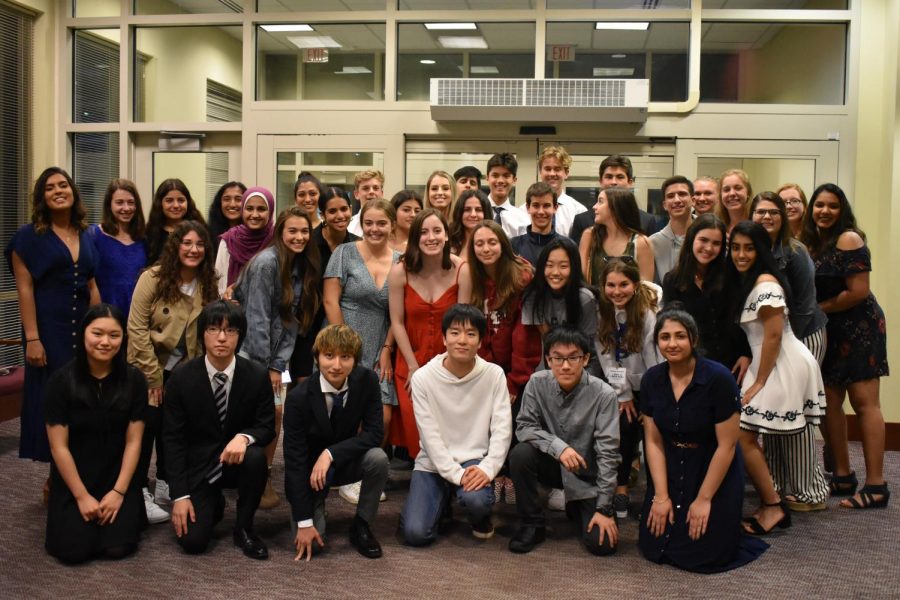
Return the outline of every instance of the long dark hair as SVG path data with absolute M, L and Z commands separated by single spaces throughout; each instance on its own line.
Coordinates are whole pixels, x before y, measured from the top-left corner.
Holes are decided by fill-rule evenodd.
M 637 234 L 642 234 L 639 209 L 632 190 L 621 187 L 610 187 L 598 192 L 605 194 L 610 215 L 618 228 L 626 233 Z M 589 256 L 593 256 L 597 249 L 602 248 L 608 234 L 607 227 L 601 224 L 595 224 L 592 231 Z M 592 274 L 588 272 L 588 281 L 592 284 L 597 284 L 589 279 Z
M 535 266 L 535 276 L 526 288 L 523 297 L 523 304 L 530 302 L 532 309 L 531 319 L 533 323 L 541 323 L 546 317 L 555 293 L 546 281 L 545 270 L 550 253 L 557 249 L 562 249 L 567 255 L 570 265 L 570 277 L 562 293 L 566 307 L 566 323 L 578 327 L 582 317 L 582 310 L 580 296 L 581 288 L 587 288 L 596 298 L 600 298 L 598 292 L 589 286 L 583 276 L 579 251 L 574 242 L 567 237 L 558 236 L 543 247 Z
M 189 190 L 182 180 L 175 178 L 171 178 L 163 181 L 156 189 L 147 221 L 148 256 L 151 260 L 161 255 L 166 236 L 165 231 L 166 219 L 162 207 L 162 199 L 171 191 L 176 190 L 182 193 L 187 200 L 187 209 L 182 221 L 195 221 L 205 226 L 205 220 L 197 208 Z
M 475 197 L 479 202 L 483 211 L 484 219 L 491 219 L 492 215 L 491 205 L 487 195 L 480 190 L 465 190 L 453 204 L 450 229 L 449 235 L 451 248 L 456 251 L 461 256 L 465 250 L 464 246 L 466 239 L 466 232 L 462 221 L 466 203 L 469 198 Z
M 768 274 L 774 277 L 785 292 L 785 304 L 790 305 L 791 288 L 788 281 L 778 265 L 771 251 L 771 239 L 765 229 L 759 224 L 746 220 L 738 222 L 731 231 L 728 252 L 728 278 L 729 286 L 735 293 L 732 299 L 732 313 L 735 320 L 739 320 L 743 307 L 757 280 L 763 274 Z M 756 251 L 756 259 L 747 273 L 739 273 L 733 262 L 732 257 L 731 245 L 737 235 L 742 235 L 750 239 Z
M 699 217 L 688 227 L 675 269 L 665 276 L 671 279 L 677 289 L 682 292 L 687 292 L 694 285 L 695 277 L 698 273 L 697 262 L 693 252 L 694 241 L 700 231 L 708 229 L 718 230 L 722 236 L 722 245 L 719 255 L 708 266 L 703 278 L 703 292 L 715 293 L 721 290 L 723 286 L 726 272 L 727 250 L 726 246 L 727 234 L 725 224 L 713 214 L 707 213 Z
M 285 324 L 296 320 L 299 326 L 299 332 L 305 335 L 314 321 L 322 302 L 321 293 L 321 275 L 322 271 L 318 245 L 312 241 L 312 219 L 306 210 L 299 206 L 294 205 L 287 208 L 277 217 L 271 244 L 274 248 L 278 259 L 279 271 L 278 276 L 282 289 L 278 307 L 279 315 Z M 310 238 L 302 253 L 296 254 L 288 250 L 283 241 L 283 235 L 287 220 L 293 217 L 305 219 L 310 229 Z M 295 269 L 302 274 L 302 294 L 295 314 L 291 313 L 294 300 L 292 276 Z
M 104 196 L 102 206 L 102 220 L 100 227 L 107 234 L 114 236 L 119 233 L 119 225 L 112 212 L 112 196 L 117 190 L 122 190 L 132 195 L 135 202 L 135 213 L 129 226 L 128 232 L 132 239 L 136 241 L 142 240 L 145 236 L 146 226 L 141 199 L 135 184 L 127 179 L 117 178 L 110 181 Z
M 45 188 L 50 177 L 58 174 L 65 178 L 71 190 L 73 197 L 73 203 L 70 210 L 70 224 L 80 231 L 87 229 L 86 218 L 86 211 L 78 189 L 71 177 L 63 168 L 53 166 L 46 169 L 41 173 L 35 182 L 32 193 L 32 223 L 37 233 L 42 233 L 50 227 L 51 221 L 51 211 L 45 200 Z
M 246 192 L 247 188 L 244 184 L 238 181 L 231 181 L 221 186 L 217 191 L 211 204 L 208 211 L 208 226 L 211 239 L 214 246 L 213 250 L 214 254 L 218 246 L 219 236 L 232 227 L 223 214 L 221 204 L 223 195 L 227 189 L 234 187 L 240 188 L 242 194 Z
M 449 228 L 448 223 L 441 211 L 431 208 L 426 208 L 417 214 L 410 228 L 406 251 L 400 258 L 407 272 L 415 274 L 420 272 L 423 267 L 423 257 L 419 247 L 424 221 L 429 217 L 433 216 L 439 219 L 447 233 Z M 450 270 L 453 266 L 450 256 L 450 243 L 448 239 L 444 246 L 442 254 L 441 269 Z
M 865 234 L 858 226 L 850 204 L 844 191 L 834 183 L 825 183 L 817 187 L 810 198 L 809 204 L 803 218 L 803 225 L 801 235 L 801 240 L 807 247 L 812 255 L 818 255 L 835 246 L 840 235 L 848 230 L 856 232 L 865 240 Z M 813 210 L 817 197 L 823 192 L 830 192 L 838 198 L 840 206 L 840 213 L 834 225 L 827 230 L 819 231 L 813 219 Z
M 472 294 L 470 303 L 481 310 L 494 311 L 504 313 L 516 297 L 520 295 L 531 275 L 532 267 L 526 260 L 516 255 L 508 238 L 502 227 L 492 220 L 485 220 L 474 228 L 472 236 L 467 248 L 466 259 L 470 267 L 470 274 L 472 282 Z M 501 254 L 496 264 L 496 274 L 494 282 L 496 292 L 494 305 L 485 307 L 487 281 L 490 279 L 483 264 L 475 255 L 474 240 L 475 233 L 482 228 L 488 229 L 497 237 L 501 250 Z
M 91 374 L 85 346 L 85 331 L 96 319 L 113 318 L 122 330 L 122 342 L 118 352 L 112 357 L 110 374 L 103 380 L 104 388 L 110 392 L 109 399 L 101 408 L 111 408 L 126 409 L 131 402 L 129 377 L 143 377 L 138 371 L 127 364 L 128 338 L 123 315 L 119 309 L 111 304 L 102 303 L 89 307 L 83 318 L 77 335 L 73 363 L 73 377 L 70 386 L 73 397 L 81 400 L 89 406 L 98 407 L 97 385 Z
M 611 273 L 619 273 L 632 282 L 635 292 L 625 308 L 626 326 L 623 347 L 630 353 L 640 353 L 644 342 L 643 336 L 644 322 L 648 310 L 655 312 L 658 306 L 657 292 L 647 286 L 642 285 L 637 263 L 630 259 L 613 258 L 606 262 L 601 273 L 601 281 L 597 284 L 601 288 L 598 306 L 599 316 L 597 338 L 604 353 L 610 353 L 616 346 L 616 332 L 618 325 L 616 318 L 616 308 L 605 292 L 606 280 Z
M 203 223 L 190 220 L 185 220 L 178 224 L 168 238 L 163 248 L 159 261 L 158 280 L 155 298 L 170 303 L 177 303 L 183 295 L 180 288 L 182 283 L 181 278 L 180 246 L 185 236 L 191 232 L 196 232 L 200 238 L 200 242 L 204 244 L 205 251 L 203 260 L 197 269 L 196 275 L 200 288 L 204 305 L 218 299 L 217 277 L 214 266 L 214 261 L 210 247 L 211 243 L 208 231 Z

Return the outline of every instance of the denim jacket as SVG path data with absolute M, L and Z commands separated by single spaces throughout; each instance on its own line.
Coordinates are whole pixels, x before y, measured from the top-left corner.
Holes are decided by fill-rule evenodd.
M 247 323 L 247 333 L 239 353 L 264 365 L 269 369 L 281 372 L 287 370 L 298 333 L 298 325 L 296 319 L 287 324 L 282 321 L 278 310 L 282 292 L 280 277 L 280 268 L 275 248 L 270 246 L 259 253 L 251 260 L 242 272 L 234 291 L 234 297 L 244 307 Z M 301 279 L 296 271 L 292 275 L 294 297 L 291 313 L 295 313 L 302 291 Z

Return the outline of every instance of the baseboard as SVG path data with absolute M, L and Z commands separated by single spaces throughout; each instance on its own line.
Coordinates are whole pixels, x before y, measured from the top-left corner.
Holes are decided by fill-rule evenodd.
M 900 451 L 900 423 L 886 423 L 886 430 L 885 449 L 888 451 Z M 848 439 L 852 441 L 861 441 L 861 434 L 858 422 L 858 418 L 855 414 L 847 415 L 848 433 Z

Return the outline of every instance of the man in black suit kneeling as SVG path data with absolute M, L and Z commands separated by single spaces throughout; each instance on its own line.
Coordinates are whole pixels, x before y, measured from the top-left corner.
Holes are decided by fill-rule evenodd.
M 328 326 L 317 334 L 314 346 L 318 370 L 288 394 L 285 404 L 283 427 L 284 431 L 285 491 L 292 508 L 292 520 L 297 526 L 295 541 L 297 553 L 295 560 L 308 559 L 324 546 L 325 520 L 325 500 L 331 487 L 362 481 L 356 515 L 350 529 L 350 543 L 366 558 L 379 558 L 383 550 L 369 527 L 376 516 L 380 497 L 388 476 L 388 458 L 380 446 L 384 434 L 381 394 L 377 373 L 358 364 L 363 341 L 353 329 L 343 324 Z
M 233 534 L 234 542 L 247 556 L 257 559 L 268 559 L 267 547 L 253 530 L 253 520 L 267 481 L 267 464 L 264 449 L 274 437 L 274 401 L 270 378 L 265 367 L 235 354 L 246 333 L 246 321 L 242 308 L 223 300 L 206 305 L 198 320 L 198 332 L 202 337 L 205 354 L 176 368 L 167 383 L 163 405 L 164 422 L 163 437 L 170 491 L 173 501 L 172 520 L 178 542 L 187 553 L 198 554 L 207 549 L 215 524 L 223 518 L 225 501 L 221 491 L 225 487 L 238 489 L 237 514 Z

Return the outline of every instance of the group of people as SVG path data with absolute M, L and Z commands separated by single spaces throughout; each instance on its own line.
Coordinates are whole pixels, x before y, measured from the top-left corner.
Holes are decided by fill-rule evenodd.
M 359 172 L 351 195 L 302 172 L 294 187 L 295 204 L 277 215 L 271 191 L 230 181 L 219 190 L 204 221 L 183 181 L 171 178 L 158 186 L 146 221 L 135 184 L 118 178 L 106 190 L 101 224 L 88 227 L 77 188 L 65 170 L 47 168 L 34 186 L 32 223 L 19 229 L 6 250 L 19 295 L 26 365 L 20 456 L 51 462 L 46 548 L 67 563 L 134 553 L 142 524 L 170 521 L 185 552 L 205 552 L 224 510 L 223 486 L 239 489 L 233 540 L 251 558 L 266 559 L 269 550 L 252 527 L 256 511 L 281 502 L 271 483 L 271 467 L 283 426 L 285 483 L 298 559 L 310 559 L 325 546 L 325 501 L 331 487 L 358 507 L 348 536 L 361 555 L 377 559 L 383 552 L 371 528 L 389 477 L 387 451 L 405 452 L 415 463 L 400 521 L 401 536 L 413 547 L 432 543 L 452 518 L 453 496 L 479 539 L 493 537 L 492 504 L 515 503 L 520 524 L 508 545 L 514 553 L 530 552 L 546 538 L 541 485 L 548 490 L 547 505 L 576 521 L 584 547 L 596 555 L 612 554 L 618 543 L 618 520 L 635 513 L 640 520 L 639 549 L 649 559 L 700 572 L 726 571 L 756 558 L 766 546 L 748 537 L 791 526 L 791 511 L 822 511 L 828 494 L 847 497 L 840 505 L 860 509 L 886 506 L 891 494 L 883 478 L 884 422 L 879 408 L 878 379 L 888 373 L 884 314 L 869 290 L 870 256 L 845 194 L 834 184 L 819 185 L 808 202 L 798 185 L 753 195 L 747 173 L 729 169 L 717 179 L 670 177 L 661 187 L 667 219 L 640 210 L 633 194 L 634 176 L 628 157 L 613 154 L 599 165 L 600 190 L 592 211 L 564 192 L 572 160 L 563 147 L 546 147 L 539 159 L 541 181 L 529 186 L 519 208 L 510 203 L 519 165 L 511 154 L 494 154 L 487 163 L 487 195 L 476 166 L 430 175 L 423 196 L 406 189 L 384 200 L 384 178 L 378 171 Z M 860 419 L 866 474 L 862 488 L 850 466 L 843 401 L 846 395 Z M 633 506 L 629 492 L 642 441 L 647 495 Z M 757 510 L 742 516 L 744 470 L 760 495 Z M 813 428 L 822 424 L 828 482 L 818 459 Z M 148 476 L 155 447 L 156 467 L 152 493 Z

